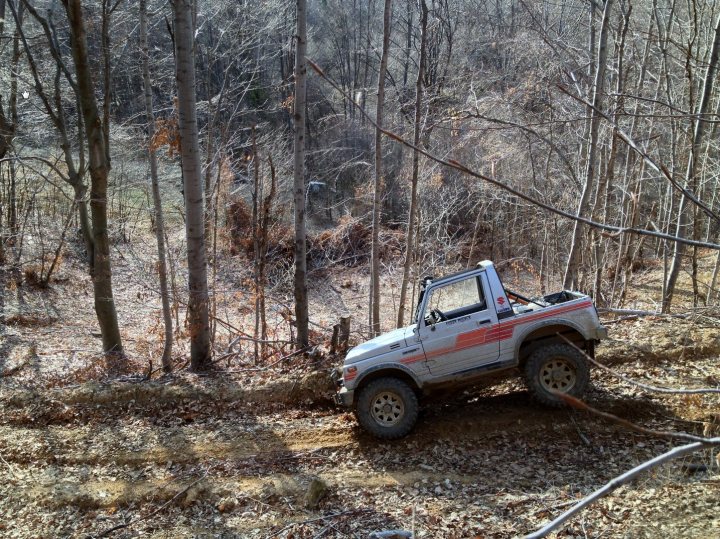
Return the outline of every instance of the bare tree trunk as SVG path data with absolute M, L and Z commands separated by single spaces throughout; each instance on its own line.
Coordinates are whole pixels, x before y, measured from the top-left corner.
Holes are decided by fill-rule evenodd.
M 6 0 L 0 0 L 0 36 L 3 35 L 4 31 L 5 14 L 6 8 Z
M 385 93 L 385 81 L 387 69 L 391 27 L 391 10 L 392 0 L 385 0 L 383 22 L 383 43 L 378 80 L 375 141 L 375 180 L 373 204 L 371 257 L 371 292 L 370 296 L 371 314 L 371 335 L 380 335 L 380 292 L 379 271 L 380 267 L 379 252 L 379 231 L 381 223 L 382 190 L 383 184 L 382 153 L 382 134 L 381 130 L 384 120 L 383 110 Z
M 294 115 L 293 115 L 295 131 L 294 136 L 294 221 L 295 243 L 295 268 L 294 285 L 295 311 L 297 331 L 297 344 L 300 349 L 307 346 L 309 341 L 308 328 L 307 266 L 305 210 L 305 137 L 306 101 L 306 78 L 307 74 L 306 53 L 307 48 L 306 11 L 306 0 L 297 0 L 296 5 L 297 29 L 297 40 L 294 72 L 295 84 Z
M 633 203 L 630 194 L 633 190 L 630 174 L 636 163 L 636 154 L 632 152 L 627 152 L 623 173 L 622 190 L 623 194 L 620 204 L 621 211 L 620 220 L 621 224 L 629 222 L 634 222 L 627 208 Z M 627 256 L 633 239 L 632 235 L 622 235 L 620 241 L 617 252 L 616 262 L 610 297 L 608 304 L 610 306 L 614 305 L 619 275 L 624 271 L 623 264 L 628 260 Z M 651 42 L 649 38 L 645 44 L 640 72 L 635 88 L 643 88 L 646 76 Z M 629 133 L 631 137 L 635 136 L 640 101 L 636 100 L 631 114 L 632 118 Z M 654 17 L 650 17 L 646 34 L 651 35 L 655 21 Z M 646 161 L 642 160 L 640 164 L 641 168 L 637 178 L 642 178 Z M 640 181 L 635 181 L 636 186 L 635 191 L 638 197 L 641 195 Z M 655 92 L 657 97 L 661 87 L 662 80 L 658 79 Z
M 53 273 L 58 264 L 65 241 L 66 235 L 70 224 L 74 216 L 75 206 L 74 200 L 66 218 L 65 224 L 63 226 L 61 235 L 57 246 L 55 250 L 53 258 L 46 274 L 41 271 L 40 279 L 40 283 L 43 287 L 49 285 Z
M 10 128 L 6 140 L 9 149 L 11 149 L 14 137 L 17 130 L 18 120 L 17 106 L 18 86 L 18 78 L 20 54 L 20 33 L 23 22 L 24 8 L 21 3 L 18 7 L 17 27 L 14 32 L 11 65 L 11 73 L 9 102 Z M 13 244 L 18 233 L 17 210 L 17 182 L 15 166 L 15 162 L 11 160 L 9 163 L 9 186 L 10 190 L 8 198 L 8 229 L 11 244 Z
M 22 9 L 27 8 L 34 18 L 41 24 L 49 44 L 53 43 L 53 33 L 47 20 L 40 16 L 29 1 L 25 0 L 16 8 L 12 2 L 8 3 L 15 19 L 19 37 L 23 43 L 27 59 L 35 84 L 35 90 L 40 98 L 47 113 L 58 132 L 67 170 L 67 176 L 63 178 L 74 190 L 80 224 L 87 251 L 87 262 L 91 273 L 94 262 L 94 239 L 86 200 L 87 188 L 84 182 L 85 166 L 85 138 L 84 119 L 82 115 L 77 116 L 77 143 L 78 161 L 76 165 L 73 153 L 74 145 L 70 143 L 62 98 L 61 76 L 64 72 L 75 95 L 77 109 L 82 110 L 77 83 L 66 74 L 70 72 L 58 50 L 54 45 L 48 47 L 56 63 L 52 104 L 38 74 L 38 69 L 30 47 L 22 31 Z
M 196 110 L 194 48 L 194 34 L 192 0 L 173 0 L 176 56 L 176 77 L 178 97 L 179 129 L 181 145 L 181 157 L 184 187 L 186 238 L 187 244 L 189 296 L 188 303 L 188 315 L 191 350 L 191 370 L 202 371 L 209 369 L 211 365 L 209 314 L 209 299 L 207 279 L 207 265 L 205 245 L 204 202 Z
M 0 204 L 0 272 L 5 271 L 1 268 L 6 264 L 5 243 L 5 235 L 3 229 L 4 228 L 3 221 L 3 206 L 4 205 Z M 1 177 L 2 170 L 0 167 L 0 179 Z
M 110 8 L 110 0 L 102 0 L 101 39 L 101 44 L 103 63 L 103 134 L 105 141 L 107 162 L 110 163 L 110 107 L 112 90 L 111 83 L 110 52 L 111 45 L 110 38 L 110 15 L 114 9 Z M 116 1 L 115 8 L 119 5 Z
M 710 106 L 713 87 L 717 69 L 718 59 L 720 52 L 720 17 L 719 15 L 715 25 L 714 35 L 705 76 L 703 82 L 703 87 L 701 99 L 697 107 L 697 113 L 688 161 L 684 188 L 691 188 L 694 183 L 698 173 L 701 148 L 708 123 L 704 120 Z M 671 265 L 665 286 L 665 291 L 662 303 L 662 312 L 667 313 L 670 309 L 677 280 L 686 246 L 683 242 L 676 242 Z M 687 207 L 687 197 L 683 194 L 679 202 L 676 236 L 682 238 L 686 237 L 689 217 Z
M 605 173 L 601 178 L 599 183 L 592 214 L 594 220 L 599 220 L 601 206 L 603 211 L 602 222 L 609 222 L 609 197 L 615 181 L 615 167 L 619 141 L 617 123 L 617 115 L 614 111 L 611 116 L 614 127 L 612 131 L 607 169 Z M 595 278 L 593 286 L 593 295 L 596 305 L 607 305 L 607 300 L 602 290 L 603 273 L 605 268 L 605 255 L 609 246 L 609 240 L 604 240 L 601 234 L 594 230 L 591 236 L 594 240 L 595 258 Z M 622 96 L 624 77 L 624 57 L 625 43 L 632 7 L 630 5 L 623 14 L 623 20 L 620 32 L 620 40 L 616 51 L 617 67 L 617 73 L 615 91 L 616 97 L 615 111 L 624 109 L 624 100 Z M 603 245 L 604 241 L 608 245 Z
M 598 53 L 592 103 L 595 110 L 600 109 L 604 91 L 607 56 L 607 39 L 612 6 L 612 0 L 606 0 L 600 32 L 598 48 Z M 589 147 L 586 168 L 586 179 L 577 214 L 583 218 L 587 212 L 590 196 L 594 188 L 596 165 L 599 143 L 599 134 L 600 116 L 596 113 L 592 113 Z M 565 289 L 575 288 L 579 282 L 578 271 L 580 259 L 580 245 L 583 229 L 580 222 L 576 221 L 574 227 L 570 250 L 563 285 Z
M 2 185 L 3 171 L 4 162 L 2 160 L 7 154 L 11 147 L 12 139 L 13 127 L 9 120 L 6 118 L 2 102 L 2 97 L 0 94 L 0 185 Z M 4 205 L 0 202 L 0 265 L 4 265 L 6 262 L 5 247 L 6 235 L 4 232 Z M 0 36 L 2 36 L 4 31 L 5 9 L 5 0 L 0 0 Z
M 413 151 L 411 187 L 410 204 L 406 234 L 406 246 L 402 280 L 400 292 L 397 326 L 399 328 L 404 326 L 404 317 L 406 306 L 407 290 L 412 262 L 416 213 L 417 213 L 417 192 L 419 165 L 419 152 Z M 424 67 L 426 51 L 428 10 L 425 0 L 419 0 L 420 10 L 420 28 L 421 34 L 418 72 L 416 82 L 416 91 L 413 144 L 417 148 L 420 143 L 421 131 Z
M 260 307 L 261 299 L 261 279 L 260 275 L 261 259 L 261 245 L 259 215 L 259 201 L 262 197 L 262 183 L 260 179 L 260 171 L 259 154 L 257 146 L 255 125 L 253 126 L 251 132 L 252 155 L 253 163 L 253 169 L 252 220 L 253 242 L 254 257 L 253 264 L 255 303 L 255 313 L 254 340 L 253 344 L 254 350 L 254 360 L 256 363 L 265 350 L 261 350 L 259 341 L 260 337 L 261 315 Z
M 271 182 L 269 194 L 265 198 L 262 204 L 262 209 L 260 219 L 260 264 L 258 270 L 260 281 L 260 300 L 259 304 L 260 316 L 261 337 L 262 341 L 267 341 L 266 302 L 265 303 L 266 270 L 266 262 L 268 247 L 268 238 L 270 222 L 270 215 L 277 188 L 277 180 L 275 167 L 271 157 L 272 156 L 268 156 L 268 162 L 270 169 L 270 178 Z M 263 342 L 261 349 L 264 356 L 267 344 Z
M 140 0 L 140 41 L 142 61 L 144 96 L 148 137 L 148 153 L 156 237 L 158 252 L 158 272 L 164 324 L 164 344 L 162 358 L 162 364 L 164 372 L 170 372 L 172 368 L 171 360 L 173 331 L 173 325 L 167 278 L 167 266 L 165 246 L 165 229 L 157 169 L 157 160 L 153 140 L 155 134 L 152 89 L 149 66 L 149 51 L 147 39 L 147 0 Z
M 65 6 L 71 29 L 71 43 L 77 78 L 78 93 L 84 121 L 89 155 L 89 170 L 91 178 L 91 198 L 90 202 L 93 232 L 94 260 L 92 274 L 94 290 L 95 308 L 102 336 L 104 352 L 122 354 L 123 350 L 112 288 L 112 276 L 107 214 L 107 190 L 110 165 L 108 161 L 102 122 L 99 116 L 89 61 L 85 25 L 80 0 L 65 0 Z

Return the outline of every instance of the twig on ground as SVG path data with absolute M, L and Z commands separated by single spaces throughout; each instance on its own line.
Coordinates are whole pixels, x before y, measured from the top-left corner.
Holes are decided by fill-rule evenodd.
M 609 413 L 594 408 L 581 400 L 561 392 L 554 391 L 553 393 L 571 407 L 588 412 L 608 420 L 619 424 L 626 428 L 649 436 L 676 439 L 688 442 L 698 442 L 708 446 L 720 445 L 720 437 L 710 438 L 679 432 L 665 431 L 660 431 L 640 426 L 630 421 Z
M 241 351 L 233 352 L 229 352 L 221 355 L 212 361 L 211 364 L 214 365 L 226 359 L 228 359 L 232 357 L 237 356 L 243 353 L 242 349 Z
M 628 316 L 622 316 L 618 318 L 613 320 L 603 321 L 603 323 L 605 326 L 618 323 L 629 320 L 634 320 L 640 317 L 637 315 L 630 315 Z
M 589 446 L 593 445 L 592 444 L 588 438 L 584 434 L 580 429 L 580 428 L 575 419 L 571 414 L 571 419 L 581 440 L 585 445 Z
M 163 370 L 163 366 L 161 365 L 147 372 L 147 378 L 142 381 L 148 381 L 152 379 L 152 375 Z M 183 357 L 179 356 L 173 360 L 173 370 L 183 370 L 184 364 L 179 367 L 177 365 Z M 163 376 L 167 376 L 168 374 L 172 374 L 172 372 L 168 372 L 163 374 Z
M 544 537 L 553 531 L 557 529 L 569 519 L 600 498 L 632 480 L 639 475 L 666 462 L 702 449 L 706 445 L 700 441 L 677 447 L 650 460 L 644 462 L 621 475 L 614 478 L 603 486 L 581 500 L 568 510 L 535 532 L 527 535 L 524 539 L 538 539 Z M 716 440 L 720 443 L 720 437 Z
M 177 493 L 169 500 L 152 512 L 145 516 L 134 519 L 122 524 L 117 525 L 100 533 L 97 537 L 106 537 L 113 532 L 122 529 L 127 528 L 137 523 L 148 519 L 154 516 L 164 510 L 178 498 L 190 490 L 194 486 L 203 480 L 207 477 L 212 468 L 208 468 L 203 475 L 193 482 Z
M 271 363 L 266 365 L 262 367 L 257 367 L 244 369 L 230 370 L 224 372 L 234 373 L 254 371 L 262 371 L 274 366 L 279 363 L 283 361 L 307 351 L 310 347 L 309 346 L 295 351 L 290 354 L 281 357 Z M 230 356 L 239 354 L 241 352 L 233 352 L 222 356 L 218 359 L 212 362 L 215 363 L 221 360 Z
M 577 500 L 568 500 L 570 501 L 561 502 L 553 505 L 549 507 L 544 507 L 536 511 L 533 515 L 533 517 L 541 513 L 549 511 L 553 509 L 559 509 L 577 503 Z
M 582 353 L 589 362 L 616 377 L 628 383 L 653 392 L 668 394 L 698 394 L 715 393 L 720 394 L 720 388 L 698 388 L 694 389 L 678 388 L 664 388 L 643 383 L 629 378 L 607 366 L 599 362 L 590 356 L 583 350 L 578 347 L 572 342 L 560 333 L 556 333 L 559 337 Z
M 7 460 L 1 455 L 0 454 L 0 459 L 8 468 L 10 472 L 15 479 L 19 479 L 18 478 L 11 464 L 7 462 Z
M 0 371 L 0 378 L 13 376 L 17 374 L 32 362 L 32 357 L 30 357 L 25 359 L 22 363 L 14 367 Z
M 364 513 L 369 512 L 366 510 L 349 510 L 341 512 L 309 519 L 303 521 L 297 522 L 292 523 L 277 531 L 267 536 L 266 539 L 271 539 L 296 526 L 315 522 L 355 513 Z
M 631 430 L 651 436 L 677 439 L 692 442 L 686 445 L 677 447 L 659 456 L 644 462 L 625 473 L 616 477 L 580 501 L 567 511 L 534 533 L 527 535 L 525 539 L 536 539 L 544 537 L 561 526 L 565 522 L 589 505 L 608 493 L 630 481 L 640 474 L 673 459 L 689 454 L 709 446 L 720 446 L 720 437 L 708 438 L 682 433 L 649 429 L 614 415 L 596 409 L 576 398 L 560 392 L 553 392 L 556 396 L 572 407 L 589 412 L 619 424 Z M 585 354 L 586 358 L 595 364 L 603 366 Z M 570 341 L 559 335 L 567 342 L 572 345 Z M 672 393 L 679 391 L 667 390 Z M 604 367 L 614 373 L 611 369 Z
M 687 314 L 672 314 L 655 311 L 650 311 L 626 309 L 608 308 L 598 308 L 598 313 L 604 313 L 620 315 L 627 315 L 633 317 L 640 317 L 651 316 L 661 318 L 674 318 L 685 319 L 690 316 Z
M 234 338 L 234 342 L 243 340 L 248 341 L 267 344 L 292 344 L 294 341 L 286 340 L 267 340 L 257 339 L 233 325 L 226 321 L 218 317 L 211 317 L 216 321 L 230 330 L 238 334 L 238 337 Z
M 327 525 L 321 529 L 319 533 L 313 536 L 313 539 L 319 539 L 327 532 L 330 527 L 330 525 Z

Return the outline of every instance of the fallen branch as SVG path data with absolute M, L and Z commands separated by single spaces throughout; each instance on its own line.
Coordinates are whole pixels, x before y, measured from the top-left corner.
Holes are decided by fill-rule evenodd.
M 568 510 L 535 532 L 525 536 L 525 539 L 538 539 L 546 536 L 553 531 L 557 529 L 569 519 L 600 498 L 629 482 L 639 475 L 669 461 L 697 451 L 707 446 L 702 441 L 677 447 L 652 459 L 642 463 L 621 475 L 614 478 L 603 486 L 581 500 Z M 716 438 L 718 444 L 720 442 L 720 438 Z
M 13 467 L 2 455 L 0 455 L 0 459 L 8 468 L 13 477 L 13 478 L 18 479 Z
M 349 514 L 358 513 L 367 513 L 369 510 L 350 510 L 341 512 L 323 516 L 313 518 L 298 522 L 293 523 L 288 525 L 281 529 L 267 536 L 266 539 L 271 539 L 294 527 L 295 526 L 325 520 L 342 516 Z
M 290 354 L 283 356 L 272 362 L 262 367 L 255 367 L 243 369 L 226 370 L 222 372 L 229 373 L 235 373 L 257 371 L 263 371 L 268 369 L 283 361 L 308 351 L 311 347 L 309 346 L 295 351 Z M 237 353 L 227 354 L 222 358 L 226 357 L 240 353 L 238 351 Z
M 571 419 L 576 429 L 578 435 L 583 443 L 588 446 L 591 446 L 592 444 L 588 438 L 584 434 L 581 430 L 574 417 L 572 416 L 571 415 Z
M 17 374 L 26 367 L 30 364 L 33 358 L 32 357 L 28 357 L 20 364 L 10 368 L 0 371 L 0 378 L 9 377 L 13 376 Z
M 123 524 L 119 524 L 100 533 L 97 537 L 105 537 L 115 531 L 129 527 L 137 523 L 148 519 L 154 516 L 166 508 L 178 498 L 190 490 L 194 486 L 206 478 L 212 468 L 208 468 L 202 476 L 177 493 L 169 500 L 157 509 L 154 511 L 143 517 L 133 519 Z
M 628 383 L 652 392 L 667 394 L 720 394 L 720 388 L 698 388 L 694 389 L 680 388 L 667 388 L 649 385 L 629 378 L 594 359 L 583 350 L 578 347 L 564 336 L 557 332 L 559 337 L 582 353 L 589 362 L 607 372 L 613 376 Z
M 621 425 L 626 428 L 649 436 L 676 439 L 688 442 L 698 442 L 708 446 L 720 445 L 720 437 L 710 438 L 688 434 L 682 432 L 660 431 L 640 426 L 630 421 L 609 413 L 601 411 L 574 397 L 554 390 L 553 393 L 571 407 L 588 412 L 613 422 Z
M 635 317 L 639 317 L 650 316 L 664 318 L 675 318 L 686 319 L 690 315 L 684 314 L 672 314 L 650 311 L 626 309 L 604 308 L 597 308 L 598 312 L 603 314 L 607 313 L 608 314 L 627 315 Z
M 694 452 L 709 446 L 720 446 L 720 437 L 708 438 L 682 433 L 655 430 L 646 428 L 614 415 L 596 409 L 576 398 L 560 392 L 553 392 L 567 404 L 577 409 L 589 412 L 619 424 L 631 430 L 651 436 L 678 439 L 692 442 L 686 445 L 677 447 L 652 459 L 644 462 L 621 475 L 616 477 L 578 502 L 571 508 L 535 532 L 525 536 L 525 539 L 536 539 L 544 537 L 558 528 L 564 523 L 586 507 L 612 491 L 629 482 L 642 473 L 669 461 Z M 582 351 L 591 362 L 601 365 Z M 573 344 L 561 335 L 559 336 L 571 345 Z M 605 367 L 614 374 L 618 374 Z

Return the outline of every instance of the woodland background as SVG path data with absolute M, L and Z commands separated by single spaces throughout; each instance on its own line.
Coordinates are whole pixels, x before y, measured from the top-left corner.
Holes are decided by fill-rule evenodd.
M 719 237 L 720 7 L 715 1 L 343 0 L 282 1 L 0 0 L 0 400 L 5 410 L 0 428 L 6 506 L 15 516 L 15 536 L 99 534 L 117 524 L 119 533 L 196 534 L 185 515 L 217 534 L 349 536 L 373 529 L 418 526 L 418 537 L 504 536 L 522 534 L 619 473 L 670 447 L 669 441 L 647 433 L 622 436 L 592 416 L 536 411 L 513 383 L 430 408 L 417 437 L 391 448 L 371 443 L 326 407 L 329 392 L 322 369 L 338 363 L 332 329 L 341 317 L 352 316 L 351 344 L 410 321 L 418 280 L 494 259 L 507 284 L 535 295 L 567 287 L 589 293 L 609 317 L 612 338 L 601 358 L 626 376 L 652 377 L 672 386 L 717 386 Z M 708 536 L 717 494 L 714 453 L 704 448 L 703 460 L 670 468 L 597 508 L 561 533 L 622 536 L 629 518 L 636 535 Z M 615 377 L 602 374 L 590 402 L 650 428 L 712 435 L 718 421 L 715 395 L 640 396 L 637 387 L 619 388 Z M 311 478 L 320 477 L 330 491 L 319 506 L 297 509 Z M 483 468 L 499 455 L 510 455 L 512 475 Z M 386 457 L 399 447 L 416 456 L 404 463 Z M 570 459 L 548 458 L 548 443 Z M 677 490 L 693 494 L 675 507 Z
M 664 284 L 658 307 L 669 312 L 679 271 L 692 274 L 694 306 L 715 302 L 717 263 L 708 283 L 697 279 L 697 249 L 717 241 L 718 16 L 714 2 L 591 3 L 581 2 L 395 2 L 392 6 L 383 120 L 385 129 L 411 142 L 418 123 L 417 146 L 444 160 L 452 160 L 550 207 L 620 229 L 636 228 L 654 237 L 593 228 L 545 210 L 507 190 L 419 156 L 414 234 L 407 233 L 414 151 L 386 136 L 381 145 L 382 177 L 377 181 L 373 166 L 378 77 L 383 31 L 381 2 L 316 1 L 308 3 L 308 56 L 334 84 L 310 70 L 307 85 L 304 189 L 307 206 L 311 265 L 327 267 L 360 264 L 370 255 L 367 235 L 375 202 L 379 207 L 379 224 L 408 258 L 413 279 L 485 259 L 521 261 L 536 274 L 542 291 L 562 285 L 591 293 L 599 306 L 623 306 L 631 272 L 650 263 L 662 263 Z M 295 4 L 289 2 L 211 3 L 193 3 L 197 111 L 208 259 L 213 277 L 247 260 L 231 257 L 242 252 L 257 260 L 252 240 L 262 228 L 268 269 L 262 269 L 264 286 L 283 291 L 291 261 Z M 21 273 L 27 270 L 40 283 L 49 283 L 67 249 L 81 256 L 90 174 L 79 85 L 72 55 L 70 23 L 61 2 L 4 2 L 1 45 L 3 90 L 2 227 L 4 260 Z M 168 218 L 169 240 L 184 218 L 172 22 L 166 6 L 149 4 L 147 56 L 155 127 L 148 140 L 138 3 L 91 2 L 84 5 L 88 66 L 107 153 L 108 230 L 115 253 L 133 245 L 135 231 L 155 222 L 148 179 L 147 148 L 157 151 L 161 200 Z M 345 240 L 329 249 L 326 236 L 345 228 Z M 174 294 L 182 294 L 183 266 L 178 264 Z M 385 256 L 385 273 L 403 261 Z M 694 245 L 664 240 L 662 235 L 689 239 Z M 182 261 L 183 245 L 168 245 Z M 421 72 L 419 56 L 423 34 L 425 47 Z

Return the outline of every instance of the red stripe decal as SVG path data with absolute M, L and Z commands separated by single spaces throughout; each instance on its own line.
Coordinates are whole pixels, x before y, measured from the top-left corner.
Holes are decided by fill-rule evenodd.
M 516 318 L 498 323 L 493 326 L 477 329 L 458 335 L 454 346 L 437 350 L 424 354 L 407 357 L 400 360 L 400 364 L 409 365 L 421 361 L 446 354 L 450 352 L 459 351 L 481 345 L 508 340 L 512 338 L 516 326 L 520 326 L 535 321 L 563 314 L 592 306 L 592 301 L 588 300 L 578 304 L 555 309 L 549 312 L 541 312 L 525 315 L 520 315 Z M 344 377 L 345 381 L 351 381 L 358 375 L 355 373 Z

